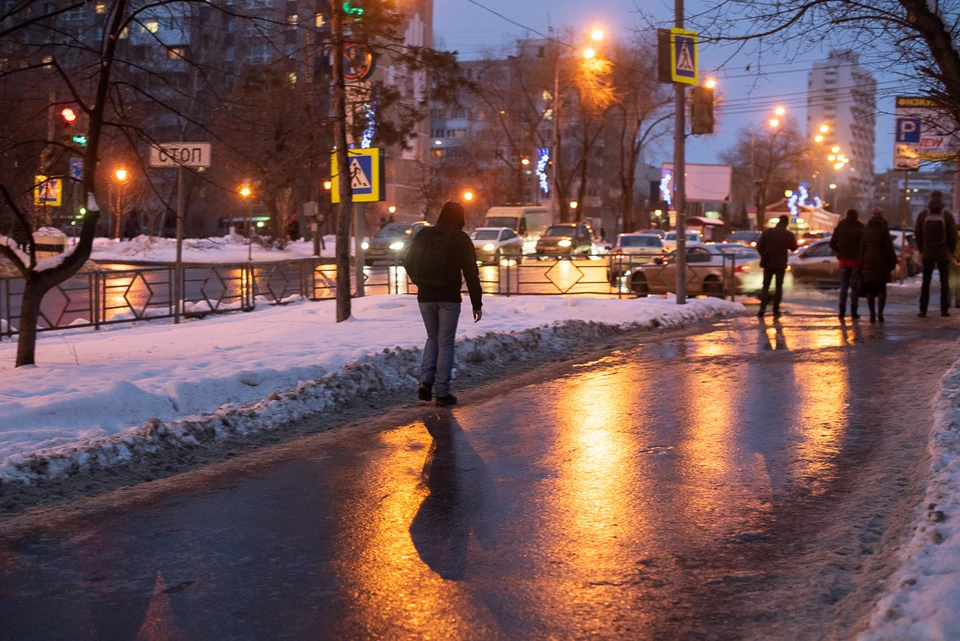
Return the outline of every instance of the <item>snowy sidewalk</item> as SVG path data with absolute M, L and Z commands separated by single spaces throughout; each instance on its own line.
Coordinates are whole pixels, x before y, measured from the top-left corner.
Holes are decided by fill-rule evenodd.
M 887 594 L 877 603 L 867 631 L 859 637 L 865 641 L 896 641 L 960 639 L 960 361 L 944 377 L 936 400 L 935 419 L 928 446 L 931 462 L 931 480 L 918 511 L 915 530 L 900 552 L 900 569 L 890 577 Z
M 378 296 L 354 300 L 352 320 L 335 324 L 335 302 L 305 302 L 246 313 L 190 321 L 177 326 L 164 322 L 105 327 L 101 331 L 67 330 L 39 335 L 36 367 L 14 369 L 16 343 L 0 342 L 0 482 L 62 477 L 90 467 L 107 467 L 150 453 L 268 429 L 318 413 L 334 411 L 361 395 L 415 388 L 424 331 L 414 296 Z M 536 354 L 546 342 L 571 345 L 617 331 L 639 328 L 673 327 L 742 312 L 743 306 L 717 299 L 694 299 L 683 307 L 659 298 L 622 300 L 554 297 L 486 298 L 483 321 L 473 324 L 467 304 L 458 331 L 457 363 L 509 362 Z

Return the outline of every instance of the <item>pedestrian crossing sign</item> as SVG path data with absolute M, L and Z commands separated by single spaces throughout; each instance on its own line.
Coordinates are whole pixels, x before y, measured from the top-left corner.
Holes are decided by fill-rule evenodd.
M 698 33 L 677 28 L 670 28 L 670 38 L 671 80 L 676 83 L 695 85 L 699 84 L 698 73 Z
M 58 207 L 62 206 L 62 180 L 58 178 L 48 178 L 47 176 L 35 175 L 34 204 L 37 206 L 54 207 Z
M 385 184 L 383 178 L 384 165 L 381 150 L 376 148 L 348 149 L 348 171 L 353 197 L 353 202 L 378 202 L 385 199 Z M 340 203 L 337 156 L 335 151 L 331 160 L 331 202 Z

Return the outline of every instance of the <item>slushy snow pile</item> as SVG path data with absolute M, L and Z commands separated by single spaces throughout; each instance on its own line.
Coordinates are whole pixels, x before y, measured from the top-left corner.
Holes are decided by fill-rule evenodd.
M 195 239 L 185 239 L 183 243 L 183 261 L 190 263 L 247 263 L 249 253 L 253 262 L 269 262 L 310 258 L 313 254 L 312 242 L 301 241 L 288 243 L 283 250 L 263 247 L 255 242 L 249 250 L 244 237 L 227 235 L 222 237 Z M 176 240 L 142 235 L 131 240 L 118 241 L 106 238 L 94 238 L 91 259 L 100 262 L 174 263 L 176 256 Z M 335 236 L 325 236 L 321 256 L 334 257 Z
M 918 522 L 912 535 L 901 552 L 901 566 L 891 578 L 887 595 L 879 601 L 871 618 L 869 628 L 860 638 L 864 641 L 896 641 L 960 639 L 960 362 L 943 379 L 936 402 L 935 419 L 928 446 L 932 464 L 932 478 L 917 516 Z
M 273 428 L 298 419 L 334 411 L 360 396 L 416 388 L 424 332 L 415 296 L 383 296 L 355 299 L 351 320 L 335 323 L 335 301 L 305 302 L 173 325 L 167 320 L 104 328 L 100 331 L 66 330 L 39 335 L 36 367 L 14 368 L 16 343 L 0 342 L 0 484 L 68 476 L 86 468 L 106 468 L 136 457 Z M 684 307 L 660 298 L 616 299 L 537 297 L 487 298 L 481 323 L 473 323 L 467 303 L 458 330 L 457 367 L 502 363 L 507 365 L 548 348 L 556 348 L 631 329 L 673 327 L 744 311 L 741 305 L 713 298 L 692 300 Z

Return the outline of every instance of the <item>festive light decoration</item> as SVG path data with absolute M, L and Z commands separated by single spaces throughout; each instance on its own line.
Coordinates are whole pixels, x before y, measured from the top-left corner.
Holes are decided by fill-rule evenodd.
M 665 202 L 669 205 L 672 205 L 672 194 L 671 190 L 672 178 L 672 170 L 663 170 L 660 185 L 660 191 L 662 199 Z
M 538 148 L 538 157 L 536 169 L 536 174 L 538 178 L 541 191 L 545 195 L 549 194 L 549 183 L 546 169 L 550 160 L 550 152 L 548 148 Z
M 372 103 L 363 103 L 364 114 L 367 122 L 367 126 L 362 135 L 360 147 L 364 149 L 370 148 L 372 143 L 373 138 L 376 132 L 376 111 L 377 101 L 375 97 Z

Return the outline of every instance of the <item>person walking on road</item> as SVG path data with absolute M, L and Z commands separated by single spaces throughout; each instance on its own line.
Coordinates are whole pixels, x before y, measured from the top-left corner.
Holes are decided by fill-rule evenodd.
M 897 256 L 883 210 L 879 208 L 873 208 L 871 217 L 863 231 L 859 252 L 861 287 L 861 293 L 866 296 L 871 322 L 884 322 L 884 312 L 886 301 L 886 285 L 891 279 L 891 274 L 897 265 Z
M 432 400 L 435 385 L 436 405 L 441 407 L 455 405 L 458 400 L 451 393 L 451 380 L 454 361 L 455 336 L 461 310 L 461 281 L 465 279 L 471 300 L 474 323 L 482 319 L 482 294 L 475 251 L 472 241 L 463 230 L 465 222 L 463 206 L 455 202 L 447 202 L 443 206 L 436 225 L 425 228 L 415 236 L 404 262 L 404 268 L 418 289 L 417 299 L 427 334 L 422 361 L 418 398 L 425 401 Z
M 795 236 L 787 227 L 789 220 L 788 215 L 781 215 L 776 226 L 763 232 L 757 244 L 757 249 L 761 258 L 760 264 L 763 271 L 763 279 L 760 297 L 760 309 L 757 315 L 760 317 L 764 316 L 769 298 L 769 288 L 772 280 L 775 280 L 775 290 L 773 300 L 773 313 L 775 318 L 780 317 L 780 305 L 782 298 L 783 281 L 788 263 L 788 254 L 792 251 L 797 249 L 798 244 Z
M 923 272 L 921 292 L 919 317 L 926 317 L 928 307 L 932 274 L 935 267 L 938 272 L 941 285 L 940 300 L 941 316 L 949 317 L 949 269 L 957 244 L 957 225 L 952 213 L 945 210 L 942 192 L 936 190 L 932 192 L 926 208 L 920 214 L 917 220 L 915 235 L 922 257 Z
M 859 214 L 857 210 L 851 208 L 846 211 L 844 219 L 836 226 L 829 244 L 831 249 L 837 257 L 838 261 L 840 277 L 839 312 L 839 319 L 843 322 L 846 312 L 848 291 L 850 295 L 851 319 L 856 320 L 860 318 L 858 311 L 858 294 L 860 270 L 859 260 L 861 244 L 861 237 L 865 226 L 858 220 Z

